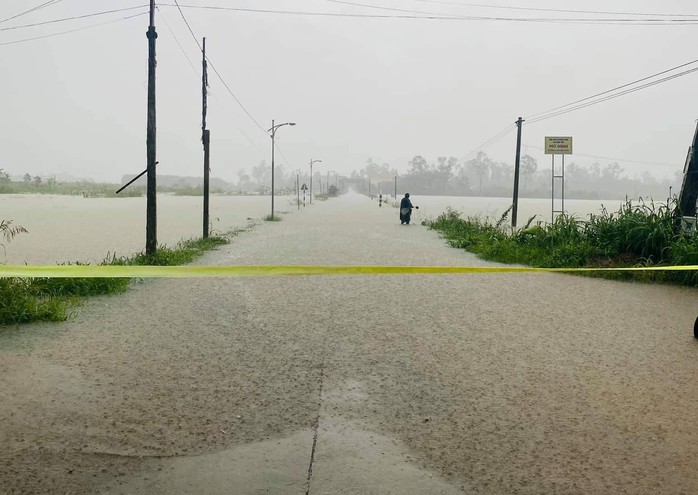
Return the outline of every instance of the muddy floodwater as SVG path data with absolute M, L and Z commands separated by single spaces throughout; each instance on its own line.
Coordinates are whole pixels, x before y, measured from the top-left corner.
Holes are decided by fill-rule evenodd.
M 47 264 L 76 261 L 93 263 L 102 261 L 107 255 L 127 256 L 142 251 L 145 245 L 145 198 L 87 198 L 72 196 L 31 195 L 0 195 L 0 219 L 6 219 L 26 228 L 30 232 L 18 236 L 0 252 L 0 263 L 13 264 Z M 172 246 L 182 239 L 202 236 L 202 197 L 158 196 L 158 243 Z M 233 229 L 246 227 L 252 221 L 259 221 L 270 212 L 270 196 L 211 196 L 210 217 L 213 231 L 223 233 Z M 413 218 L 416 222 L 435 217 L 450 207 L 469 215 L 497 218 L 511 205 L 511 198 L 451 197 L 412 195 L 413 203 L 420 206 Z M 532 215 L 538 215 L 537 219 L 549 221 L 551 213 L 551 202 L 546 199 L 520 199 L 518 222 L 522 226 Z M 583 217 L 590 213 L 599 213 L 603 204 L 610 210 L 618 210 L 621 201 L 579 200 L 566 200 L 565 207 L 568 212 Z M 276 201 L 276 210 L 282 214 L 297 212 L 293 196 L 279 196 Z

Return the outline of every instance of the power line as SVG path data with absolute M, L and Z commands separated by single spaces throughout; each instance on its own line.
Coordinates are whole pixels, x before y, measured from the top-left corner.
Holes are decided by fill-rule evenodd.
M 156 7 L 160 13 L 162 18 L 166 25 L 169 31 L 172 35 L 175 41 L 179 47 L 182 53 L 188 62 L 198 80 L 199 74 L 193 63 L 187 54 L 168 22 L 166 18 L 162 13 L 158 7 Z
M 395 8 L 365 4 L 353 2 L 342 0 L 325 0 L 326 2 L 345 5 L 356 6 L 360 7 L 376 9 L 389 11 L 411 13 L 415 14 L 432 15 L 437 16 L 444 15 L 438 13 L 419 11 L 405 9 Z
M 50 0 L 39 5 L 21 13 L 15 15 L 2 20 L 0 20 L 0 24 L 17 18 L 22 16 L 42 9 L 49 6 L 53 5 L 62 1 L 63 0 Z
M 575 151 L 574 156 L 599 159 L 610 160 L 618 162 L 634 163 L 641 164 L 662 166 L 681 167 L 685 166 L 683 162 L 679 164 L 673 163 L 651 162 L 639 160 L 632 159 L 618 158 L 603 156 L 583 154 L 577 153 Z M 523 147 L 528 148 L 533 148 L 539 150 L 545 150 L 545 148 L 526 144 L 524 144 Z
M 698 24 L 698 18 L 684 19 L 685 18 L 646 19 L 598 18 L 594 19 L 582 18 L 539 18 L 476 16 L 459 16 L 438 14 L 428 15 L 389 15 L 325 12 L 300 11 L 244 8 L 200 5 L 166 4 L 160 2 L 159 6 L 165 6 L 198 9 L 241 12 L 304 16 L 313 16 L 347 18 L 394 19 L 415 19 L 461 21 L 497 21 L 543 23 L 551 23 L 587 25 L 595 25 L 600 24 L 611 25 L 615 24 L 622 25 L 689 25 Z
M 241 102 L 235 95 L 217 70 L 207 55 L 206 59 L 209 64 L 224 86 L 240 107 L 251 120 L 266 134 L 268 133 L 247 110 Z M 199 43 L 197 38 L 192 29 L 177 0 L 175 0 L 175 4 L 179 11 L 181 16 L 187 27 L 191 35 L 201 50 L 203 51 L 202 47 Z M 284 161 L 288 162 L 280 149 L 276 146 Z
M 138 6 L 104 11 L 83 15 L 51 20 L 16 26 L 0 28 L 0 31 L 7 31 L 28 28 L 74 20 L 82 19 L 105 15 L 144 8 L 148 7 L 148 5 L 140 5 Z
M 673 17 L 685 17 L 691 19 L 698 18 L 698 14 L 678 14 L 656 13 L 640 13 L 618 12 L 579 10 L 551 9 L 523 7 L 515 7 L 495 6 L 480 4 L 450 2 L 431 0 L 414 0 L 427 3 L 438 4 L 454 5 L 466 7 L 476 7 L 495 8 L 522 11 L 535 11 L 565 13 L 575 13 L 588 14 L 644 16 Z M 442 13 L 427 12 L 373 5 L 353 2 L 345 0 L 325 0 L 326 2 L 384 10 L 429 15 L 446 15 Z M 591 17 L 577 20 L 596 20 Z M 575 19 L 563 19 L 570 21 Z M 456 14 L 452 17 L 458 17 Z
M 694 60 L 645 77 L 631 82 L 596 94 L 588 97 L 577 100 L 567 104 L 556 107 L 552 109 L 529 116 L 527 119 L 535 119 L 539 116 L 543 115 L 592 99 L 633 85 L 676 70 L 693 64 L 698 63 L 698 59 Z
M 698 71 L 698 67 L 697 67 L 652 82 L 608 96 L 594 100 L 568 108 L 533 119 L 527 121 L 527 124 L 529 124 L 537 122 L 561 115 L 590 106 L 613 99 L 668 81 Z
M 260 130 L 266 134 L 269 134 L 248 111 L 242 103 L 233 92 L 218 71 L 208 56 L 206 56 L 206 60 L 220 80 L 228 92 L 233 98 L 244 112 L 256 125 Z M 186 18 L 177 0 L 175 0 L 175 5 L 178 9 L 184 21 L 188 28 L 191 35 L 199 47 L 203 50 L 198 40 Z
M 179 11 L 183 20 L 185 23 L 189 31 L 196 43 L 200 50 L 201 51 L 203 52 L 203 48 L 198 39 L 195 35 L 180 6 L 177 0 L 174 0 L 175 4 Z
M 468 153 L 463 157 L 463 160 L 466 160 L 472 156 L 473 156 L 499 141 L 516 128 L 516 124 L 510 124 L 503 129 L 492 137 Z
M 603 15 L 617 15 L 640 16 L 660 16 L 683 17 L 698 17 L 698 14 L 653 13 L 624 12 L 604 11 L 582 10 L 557 9 L 507 6 L 468 3 L 440 0 L 413 0 L 420 2 L 436 4 L 451 5 L 467 7 L 474 7 L 496 9 L 527 11 L 553 12 L 562 13 L 598 14 Z
M 148 14 L 148 10 L 140 13 L 109 21 L 70 30 L 24 39 L 0 43 L 0 46 L 10 45 L 28 42 L 62 35 L 95 28 L 141 16 Z

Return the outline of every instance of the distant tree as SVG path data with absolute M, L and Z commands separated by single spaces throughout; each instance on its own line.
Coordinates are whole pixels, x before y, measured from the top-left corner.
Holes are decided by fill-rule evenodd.
M 525 184 L 528 178 L 532 177 L 536 172 L 538 168 L 537 160 L 529 155 L 527 154 L 520 157 L 520 172 L 522 176 L 523 180 L 523 184 Z
M 5 184 L 11 182 L 11 179 L 9 173 L 5 172 L 3 168 L 2 170 L 0 167 L 0 184 Z
M 482 190 L 483 179 L 488 178 L 489 176 L 490 170 L 493 163 L 491 159 L 484 152 L 480 151 L 474 158 L 465 163 L 466 169 L 472 169 L 477 177 L 479 189 L 479 195 L 482 195 L 483 188 Z
M 253 167 L 251 175 L 255 183 L 259 186 L 270 186 L 271 182 L 271 168 L 266 163 L 266 161 L 262 161 L 254 167 Z
M 410 169 L 409 167 L 408 173 L 413 174 L 423 174 L 429 171 L 429 164 L 422 156 L 418 155 L 412 159 L 409 163 Z
M 35 186 L 39 186 L 42 182 L 42 181 L 41 177 L 37 175 L 33 179 L 33 183 L 34 181 Z
M 28 184 L 31 182 L 32 178 L 30 174 L 26 173 L 23 177 L 23 182 L 27 184 Z
M 242 184 L 246 184 L 250 182 L 251 178 L 249 174 L 248 175 L 245 169 L 242 169 L 238 171 L 239 184 L 240 182 L 241 186 Z
M 604 181 L 615 181 L 619 180 L 622 172 L 623 172 L 623 168 L 616 162 L 614 162 L 605 166 L 601 172 L 601 176 Z

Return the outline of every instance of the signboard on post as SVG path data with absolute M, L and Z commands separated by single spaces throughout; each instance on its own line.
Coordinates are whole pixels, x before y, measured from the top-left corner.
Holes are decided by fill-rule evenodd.
M 304 183 L 301 188 L 302 191 L 304 192 L 308 190 L 308 188 L 306 184 Z
M 572 141 L 572 137 L 549 137 L 545 136 L 545 154 L 562 155 L 568 154 L 572 154 L 573 150 Z

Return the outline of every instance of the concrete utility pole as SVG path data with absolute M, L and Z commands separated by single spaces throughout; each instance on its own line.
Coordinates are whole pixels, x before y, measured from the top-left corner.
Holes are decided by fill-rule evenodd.
M 516 122 L 517 128 L 517 142 L 515 162 L 514 181 L 512 216 L 512 227 L 516 229 L 517 223 L 518 197 L 519 185 L 520 166 L 521 144 L 522 124 L 524 121 L 520 116 Z
M 147 126 L 147 189 L 146 193 L 147 199 L 146 226 L 146 255 L 154 255 L 157 248 L 157 217 L 156 194 L 156 41 L 157 35 L 154 22 L 155 6 L 155 0 L 150 0 L 150 20 L 147 34 L 149 51 L 148 68 Z
M 202 51 L 203 56 L 202 59 L 202 140 L 204 152 L 204 164 L 203 203 L 203 238 L 209 238 L 209 193 L 210 171 L 210 131 L 206 129 L 207 105 L 207 89 L 208 85 L 207 72 L 206 47 L 206 39 L 204 36 Z
M 269 132 L 271 136 L 272 142 L 272 148 L 271 179 L 271 213 L 270 220 L 274 220 L 274 207 L 275 185 L 275 167 L 274 163 L 275 157 L 275 136 L 277 129 L 286 125 L 293 126 L 297 125 L 293 122 L 288 122 L 281 124 L 275 125 L 275 120 L 272 119 L 272 127 L 266 132 Z

